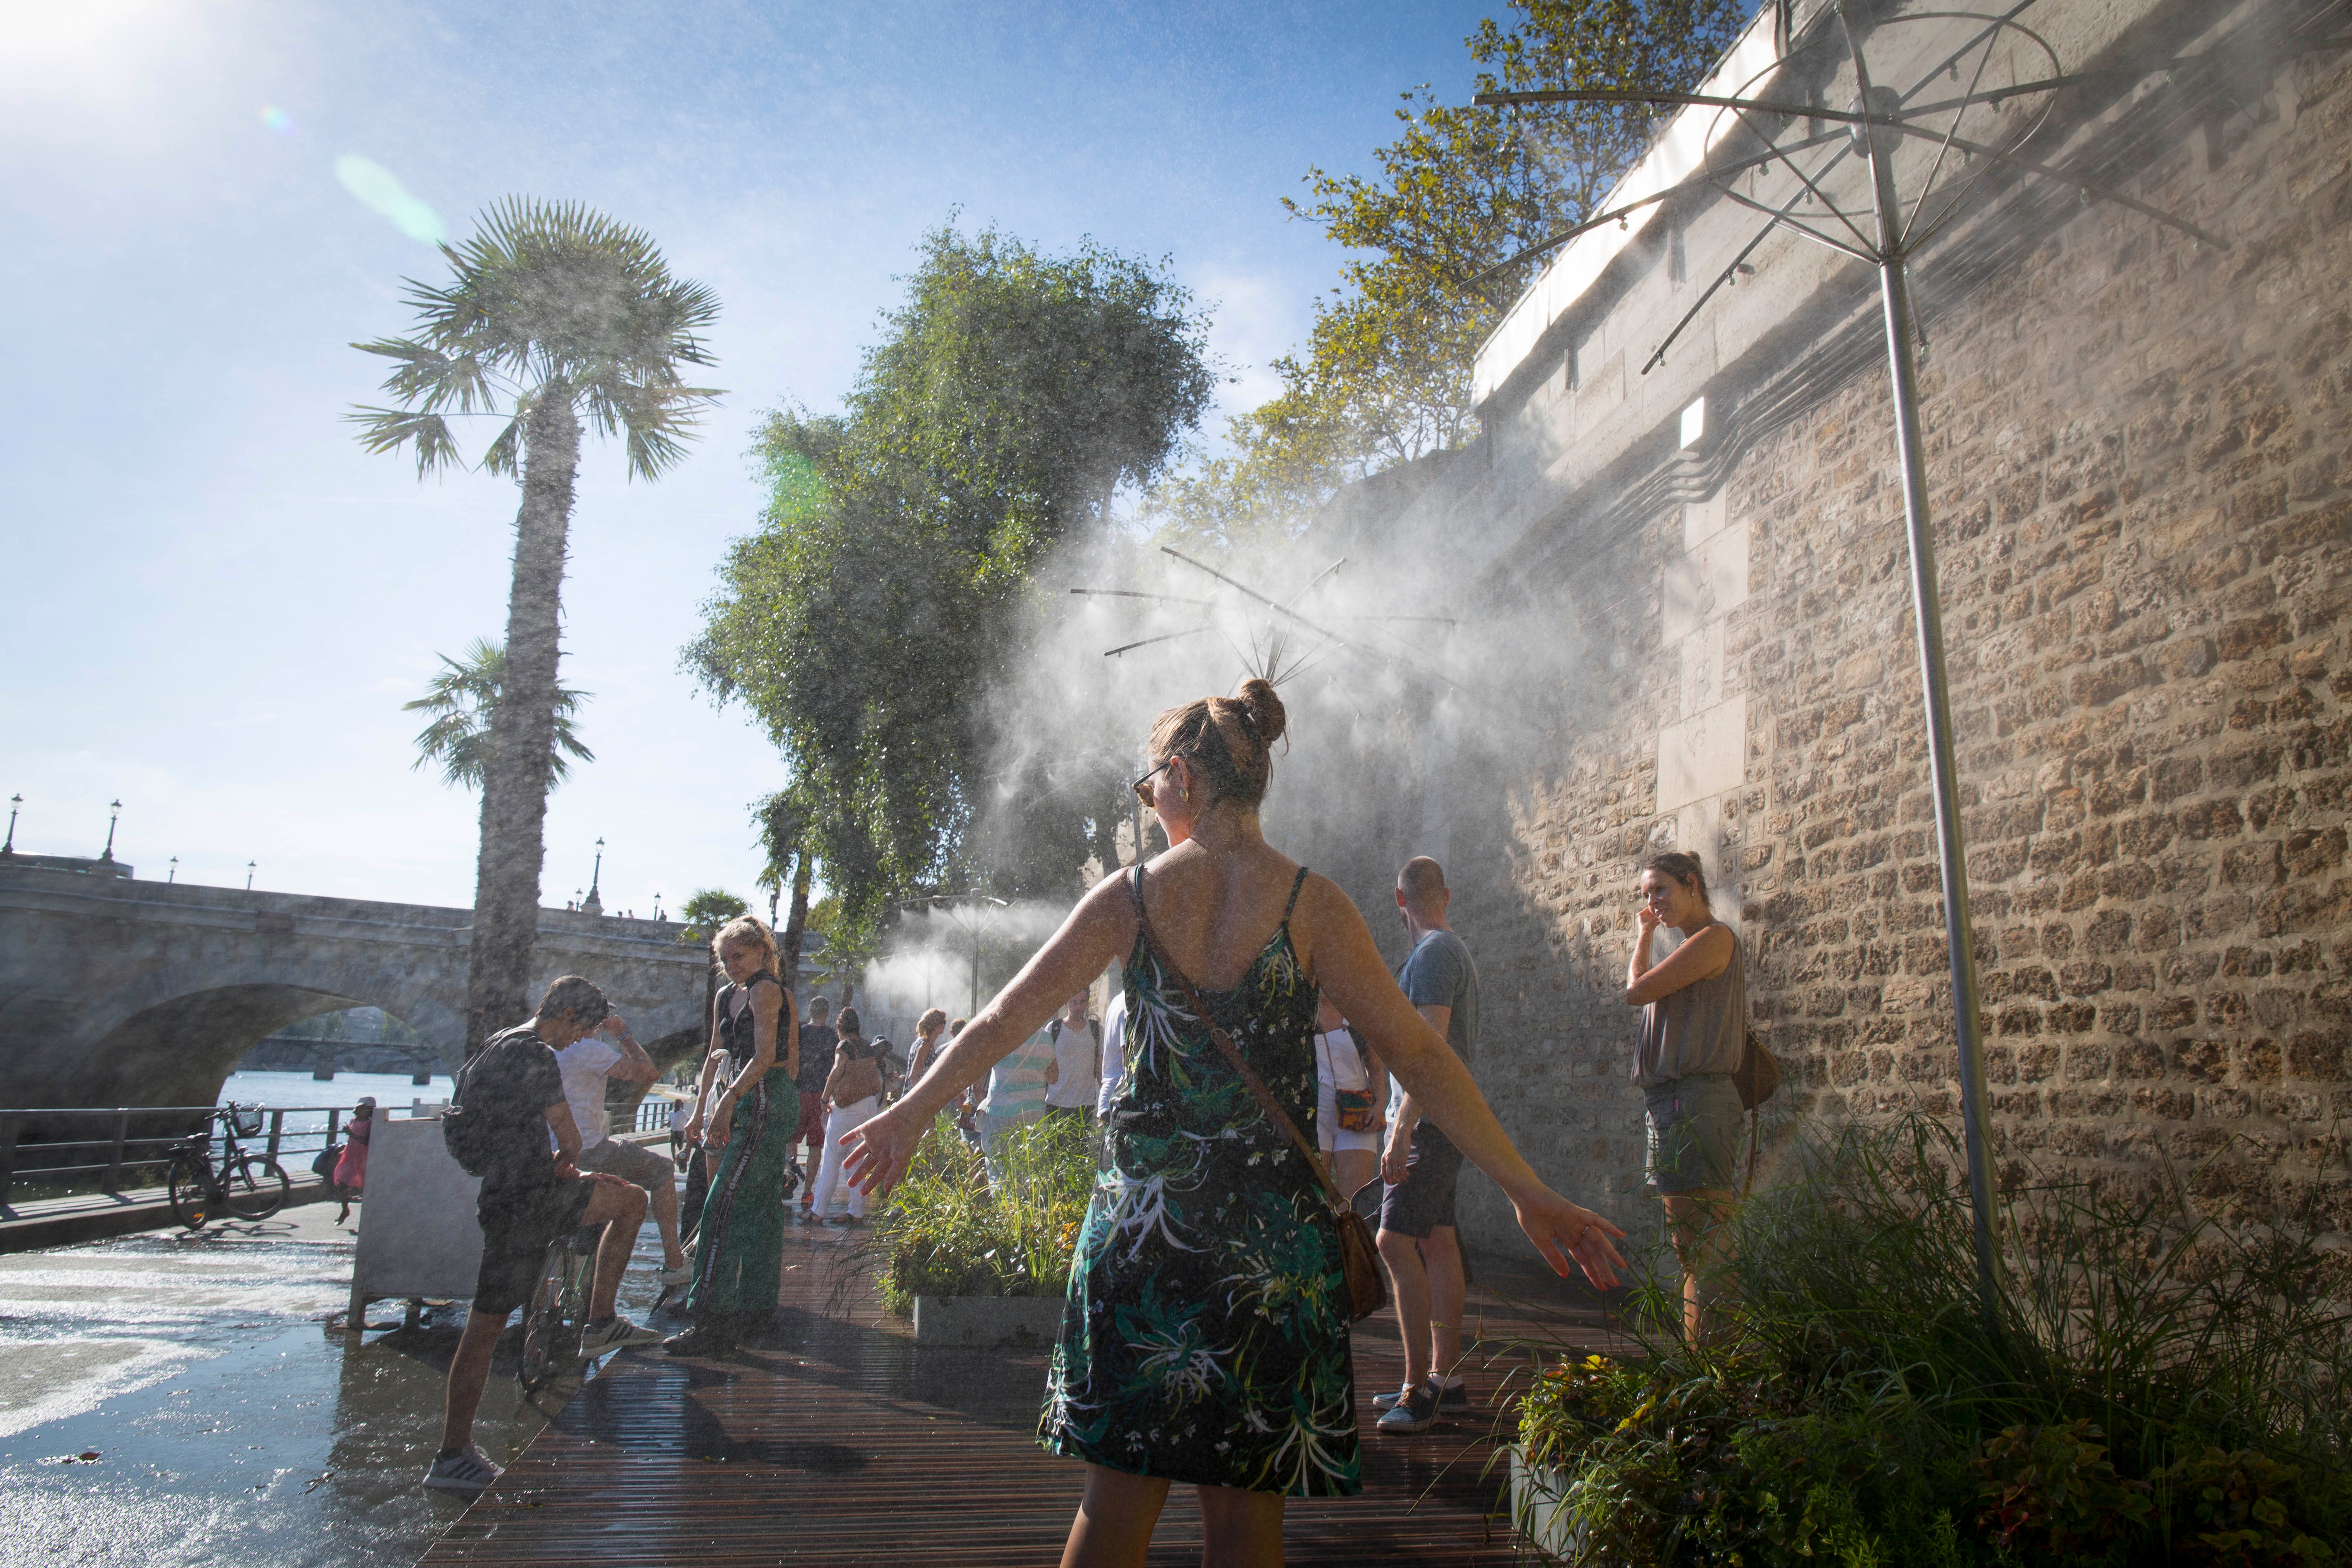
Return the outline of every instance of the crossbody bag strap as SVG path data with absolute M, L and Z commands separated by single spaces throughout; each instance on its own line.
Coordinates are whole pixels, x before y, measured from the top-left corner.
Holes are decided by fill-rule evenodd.
M 1336 1212 L 1349 1209 L 1324 1167 L 1319 1150 L 1306 1139 L 1296 1122 L 1243 1057 L 1226 1032 L 1215 1023 L 1195 986 L 1165 953 L 1156 939 L 1142 897 L 1142 867 L 1139 863 L 1131 887 L 1138 920 L 1148 950 L 1159 963 L 1162 972 L 1176 984 L 1194 1015 L 1205 1025 L 1214 1044 L 1251 1090 L 1270 1121 L 1283 1130 L 1306 1156 L 1331 1208 Z

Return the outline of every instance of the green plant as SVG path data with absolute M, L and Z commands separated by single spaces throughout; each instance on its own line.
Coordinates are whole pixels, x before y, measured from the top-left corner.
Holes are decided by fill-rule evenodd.
M 2094 1423 L 2080 1419 L 2060 1426 L 2010 1428 L 1987 1440 L 1971 1466 L 1982 1479 L 1983 1507 L 1978 1519 L 1984 1534 L 2001 1552 L 2063 1568 L 2100 1568 L 2120 1561 L 2154 1514 L 2148 1483 L 2118 1474 Z
M 866 1251 L 878 1256 L 877 1275 L 886 1301 L 894 1310 L 907 1311 L 917 1295 L 1055 1296 L 1065 1291 L 1094 1179 L 1093 1138 L 1076 1119 L 1050 1118 L 1004 1134 L 999 1142 L 992 1173 L 944 1113 L 873 1223 Z
M 1800 1142 L 1778 1186 L 1747 1204 L 1735 1221 L 1742 1298 L 1727 1343 L 1683 1345 L 1655 1281 L 1624 1318 L 1645 1355 L 1567 1357 L 1537 1378 L 1519 1405 L 1519 1441 L 1531 1461 L 1559 1469 L 1583 1525 L 1586 1563 L 1921 1563 L 2312 1564 L 2333 1562 L 2352 1530 L 2346 1399 L 2352 1366 L 2345 1273 L 2318 1226 L 2293 1214 L 2221 1225 L 2189 1197 L 2194 1179 L 2126 1189 L 2063 1177 L 2019 1182 L 2003 1194 L 2004 1300 L 1990 1319 L 1978 1300 L 1959 1151 L 1937 1123 L 1916 1121 L 1874 1129 L 1846 1128 Z

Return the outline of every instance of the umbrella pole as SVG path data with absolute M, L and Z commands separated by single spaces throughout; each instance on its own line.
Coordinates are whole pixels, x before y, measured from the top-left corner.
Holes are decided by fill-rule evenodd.
M 1927 493 L 1906 280 L 1889 138 L 1868 127 L 1880 272 L 1921 668 L 1958 1058 L 1963 1126 L 1979 1296 L 1989 1321 L 1998 1321 L 1998 1263 L 1992 1231 L 1994 1184 L 1989 1137 L 1989 1104 L 1943 634 Z M 1863 100 L 1871 101 L 1865 79 Z

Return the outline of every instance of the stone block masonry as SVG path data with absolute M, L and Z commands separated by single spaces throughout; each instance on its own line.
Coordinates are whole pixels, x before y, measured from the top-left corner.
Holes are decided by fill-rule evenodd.
M 2027 235 L 1990 287 L 1934 299 L 1924 395 L 1998 1146 L 2007 1175 L 2030 1166 L 2136 1181 L 2167 1166 L 2243 1215 L 2308 1205 L 2330 1229 L 2352 1232 L 2352 868 L 2347 861 L 2352 754 L 2352 69 L 2339 50 L 2289 61 L 2135 174 L 2131 193 L 2231 237 L 2226 253 L 2097 203 Z M 1488 975 L 1482 1080 L 1513 1133 L 1556 1184 L 1640 1219 L 1641 1099 L 1627 1080 L 1633 1016 L 1620 1002 L 1639 857 L 1666 845 L 1700 849 L 1748 949 L 1754 1016 L 1790 1071 L 1781 1113 L 1819 1118 L 1958 1114 L 1956 1057 L 1893 425 L 1881 356 L 1743 450 L 1707 498 L 1602 531 L 1593 500 L 1452 486 L 1450 518 L 1549 510 L 1525 549 L 1576 557 L 1559 589 L 1598 658 L 1585 713 L 1538 770 L 1511 781 L 1486 822 L 1455 825 L 1460 858 L 1492 874 L 1457 881 L 1456 916 Z M 1572 445 L 1573 401 L 1538 389 L 1526 406 L 1487 408 L 1492 471 L 1540 486 L 1511 444 Z M 1510 1218 L 1490 1186 L 1475 1183 L 1473 1238 L 1502 1242 Z

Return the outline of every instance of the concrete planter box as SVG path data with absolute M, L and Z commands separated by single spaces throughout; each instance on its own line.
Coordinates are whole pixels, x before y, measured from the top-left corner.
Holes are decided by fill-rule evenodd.
M 1511 1514 L 1515 1530 L 1547 1557 L 1571 1563 L 1577 1561 L 1584 1546 L 1585 1530 L 1572 1513 L 1573 1488 L 1564 1473 L 1555 1468 L 1529 1464 L 1516 1446 L 1509 1453 Z
M 917 1344 L 982 1349 L 1035 1348 L 1055 1344 L 1062 1322 L 1064 1297 L 950 1297 L 917 1296 L 914 1310 L 914 1338 Z

